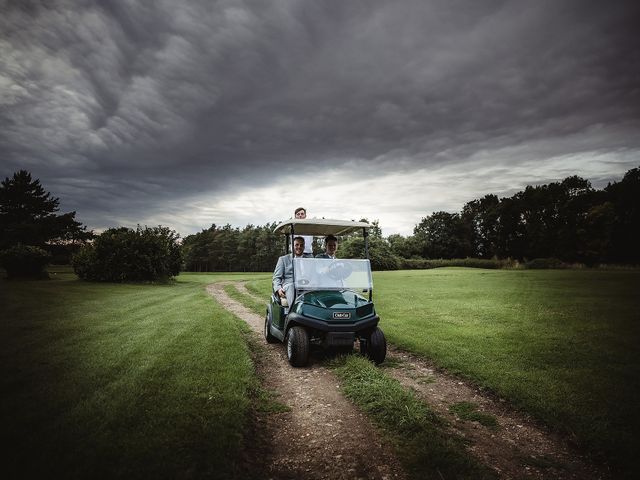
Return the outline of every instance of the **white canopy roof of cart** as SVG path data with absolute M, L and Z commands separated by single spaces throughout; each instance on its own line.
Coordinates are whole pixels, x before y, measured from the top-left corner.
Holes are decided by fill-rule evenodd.
M 273 231 L 291 235 L 292 231 L 297 235 L 313 235 L 317 236 L 336 235 L 344 235 L 365 228 L 370 228 L 371 224 L 364 222 L 360 222 L 330 219 L 321 219 L 314 218 L 310 219 L 291 219 L 281 222 Z

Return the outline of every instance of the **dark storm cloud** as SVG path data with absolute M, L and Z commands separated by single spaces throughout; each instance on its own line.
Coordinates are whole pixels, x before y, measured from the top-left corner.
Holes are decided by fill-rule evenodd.
M 361 171 L 366 175 L 465 162 L 512 148 L 520 153 L 508 162 L 588 152 L 636 151 L 639 143 L 640 70 L 637 2 L 555 1 L 525 2 L 450 0 L 310 2 L 292 1 L 53 1 L 1 1 L 0 38 L 0 151 L 3 177 L 22 167 L 29 169 L 74 208 L 104 222 L 119 218 L 126 209 L 155 213 L 167 200 L 223 188 L 231 178 L 236 185 L 256 185 L 283 169 L 313 169 L 363 162 L 376 167 Z

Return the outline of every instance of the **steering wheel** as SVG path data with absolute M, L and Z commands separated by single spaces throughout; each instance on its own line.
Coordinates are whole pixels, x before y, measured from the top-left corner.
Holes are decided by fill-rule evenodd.
M 334 280 L 343 280 L 347 278 L 351 274 L 353 270 L 350 264 L 338 261 L 334 261 L 328 268 L 328 276 Z

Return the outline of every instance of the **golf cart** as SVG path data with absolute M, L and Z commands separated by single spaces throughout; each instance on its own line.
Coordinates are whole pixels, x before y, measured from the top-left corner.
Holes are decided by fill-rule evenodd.
M 372 303 L 373 288 L 370 262 L 368 258 L 368 223 L 325 219 L 291 219 L 279 224 L 274 231 L 286 235 L 286 253 L 293 242 L 293 237 L 300 235 L 324 236 L 329 235 L 339 236 L 362 230 L 364 238 L 366 259 L 330 259 L 297 257 L 293 258 L 294 301 L 287 310 L 277 293 L 273 291 L 266 312 L 264 332 L 266 341 L 270 343 L 282 342 L 286 344 L 288 360 L 293 367 L 301 367 L 307 364 L 311 346 L 315 346 L 345 352 L 352 352 L 355 341 L 359 341 L 360 352 L 378 364 L 384 361 L 386 354 L 386 342 L 383 332 L 378 326 L 379 318 Z

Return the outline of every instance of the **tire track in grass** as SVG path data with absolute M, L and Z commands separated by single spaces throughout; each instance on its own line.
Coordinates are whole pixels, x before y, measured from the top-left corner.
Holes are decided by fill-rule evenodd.
M 275 394 L 278 401 L 288 406 L 289 411 L 279 413 L 263 414 L 257 413 L 255 431 L 256 443 L 248 446 L 251 451 L 246 455 L 254 463 L 253 467 L 262 473 L 262 478 L 283 479 L 355 479 L 399 480 L 407 478 L 390 445 L 386 443 L 367 417 L 342 395 L 337 378 L 330 370 L 323 366 L 312 356 L 309 367 L 303 368 L 293 368 L 288 363 L 283 344 L 279 344 L 265 345 L 257 354 L 263 356 L 258 363 L 258 371 L 264 389 Z M 225 294 L 224 285 L 231 282 L 221 282 L 207 286 L 207 291 L 223 306 L 249 325 L 260 344 L 264 344 L 263 335 L 264 319 Z
M 389 345 L 387 360 L 382 366 L 391 375 L 406 387 L 410 388 L 437 413 L 451 422 L 451 430 L 468 441 L 468 449 L 475 457 L 498 473 L 502 479 L 543 479 L 584 480 L 609 478 L 608 472 L 603 468 L 592 463 L 571 444 L 570 440 L 552 432 L 540 425 L 527 415 L 517 411 L 506 400 L 497 398 L 463 380 L 436 367 L 429 361 Z M 467 418 L 461 411 L 472 410 Z
M 250 297 L 257 301 L 264 302 L 265 302 L 266 305 L 265 299 L 258 296 L 248 289 L 246 285 L 246 282 L 234 282 L 233 284 L 237 289 L 241 293 Z

